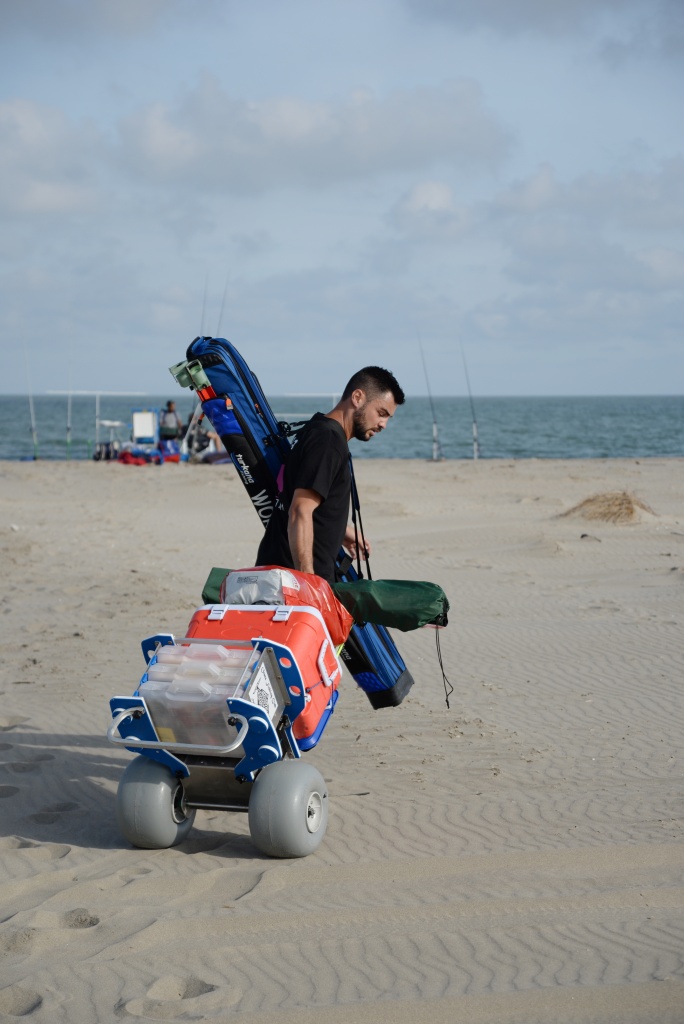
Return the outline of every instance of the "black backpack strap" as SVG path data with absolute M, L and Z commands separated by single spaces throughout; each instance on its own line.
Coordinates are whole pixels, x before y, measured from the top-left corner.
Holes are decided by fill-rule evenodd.
M 349 457 L 349 464 L 351 480 L 351 494 L 352 520 L 354 527 L 357 558 L 357 571 L 360 578 L 363 578 L 360 561 L 359 532 L 360 530 L 361 539 L 368 578 L 372 581 L 372 576 L 370 568 L 369 558 L 366 546 L 362 522 L 359 498 L 356 484 L 352 458 L 350 452 Z

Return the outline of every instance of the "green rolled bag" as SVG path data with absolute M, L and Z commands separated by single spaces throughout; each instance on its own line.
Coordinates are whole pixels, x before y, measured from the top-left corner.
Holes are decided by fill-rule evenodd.
M 202 590 L 202 601 L 207 604 L 215 604 L 219 603 L 221 586 L 225 578 L 231 571 L 231 569 L 219 567 L 213 567 L 210 572 Z
M 360 579 L 349 583 L 335 582 L 332 586 L 333 592 L 357 623 L 369 622 L 408 631 L 427 625 L 446 626 L 448 621 L 449 602 L 442 588 L 430 582 L 420 581 Z

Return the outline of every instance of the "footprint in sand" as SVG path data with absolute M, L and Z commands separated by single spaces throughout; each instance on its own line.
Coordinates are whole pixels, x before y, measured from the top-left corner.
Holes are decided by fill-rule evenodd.
M 100 923 L 100 918 L 85 908 L 79 907 L 65 912 L 47 911 L 40 911 L 36 913 L 31 922 L 33 926 L 43 929 L 68 929 L 77 930 L 93 928 Z
M 133 1000 L 125 1004 L 125 1011 L 132 1016 L 145 1017 L 158 1020 L 172 1020 L 178 1018 L 191 1019 L 204 1019 L 207 1014 L 212 1014 L 238 1002 L 244 993 L 237 989 L 221 989 L 193 975 L 185 976 L 168 975 L 160 978 L 151 985 L 145 998 Z
M 0 990 L 0 1012 L 10 1017 L 24 1017 L 32 1013 L 42 1005 L 42 997 L 35 991 L 23 988 L 17 984 Z
M 3 768 L 15 774 L 27 773 L 40 771 L 44 762 L 55 760 L 53 754 L 37 754 L 26 761 L 4 762 Z
M 81 810 L 81 813 L 85 813 L 76 802 L 62 802 L 43 807 L 39 811 L 28 816 L 28 820 L 38 824 L 53 824 L 59 821 L 64 814 L 77 810 Z
M 100 924 L 100 919 L 86 908 L 79 907 L 65 912 L 38 911 L 31 919 L 28 926 L 5 930 L 0 937 L 0 954 L 24 958 L 33 955 L 39 955 L 54 948 L 56 942 L 64 942 L 58 936 L 59 930 L 81 930 L 93 928 Z
M 22 955 L 26 955 L 30 954 L 34 945 L 37 934 L 37 930 L 32 927 L 28 927 L 13 930 L 9 930 L 0 937 L 0 951 L 7 954 Z
M 19 788 L 15 786 L 5 785 L 0 785 L 0 799 L 8 798 L 13 796 L 20 792 Z
M 0 732 L 4 731 L 8 731 L 16 727 L 29 721 L 28 717 L 18 716 L 0 716 Z
M 126 885 L 138 880 L 145 875 L 152 873 L 152 868 L 140 866 L 135 868 L 128 869 L 124 871 L 120 871 L 117 876 L 125 886 Z
M 41 764 L 37 762 L 6 762 L 4 766 L 6 769 L 14 774 L 19 774 L 36 772 L 41 770 Z
M 75 908 L 63 914 L 60 919 L 60 923 L 61 927 L 69 929 L 84 929 L 94 927 L 100 923 L 100 919 L 96 915 L 92 914 L 85 908 Z
M 54 860 L 61 859 L 71 853 L 71 847 L 67 845 L 49 843 L 45 844 L 28 840 L 16 835 L 9 836 L 0 838 L 0 850 L 15 850 L 25 852 L 37 860 Z

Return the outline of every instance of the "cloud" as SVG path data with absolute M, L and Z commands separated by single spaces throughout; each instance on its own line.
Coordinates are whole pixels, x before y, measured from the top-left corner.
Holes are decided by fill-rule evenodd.
M 479 209 L 479 228 L 500 238 L 509 253 L 505 270 L 510 280 L 540 293 L 549 289 L 569 295 L 573 290 L 579 298 L 595 292 L 617 295 L 667 292 L 679 278 L 681 271 L 681 251 L 684 245 L 684 160 L 675 157 L 649 173 L 628 172 L 614 175 L 585 174 L 565 183 L 558 180 L 549 164 L 541 167 L 535 174 L 505 190 Z
M 2 14 L 3 33 L 5 37 L 14 31 L 50 39 L 68 39 L 94 33 L 111 34 L 123 37 L 131 37 L 148 33 L 162 22 L 184 16 L 194 18 L 217 9 L 217 0 L 23 0 L 17 3 L 4 3 Z
M 565 184 L 558 180 L 551 165 L 543 164 L 528 178 L 513 184 L 492 200 L 489 212 L 494 219 L 501 219 L 543 214 L 585 219 L 593 223 L 611 224 L 638 230 L 678 231 L 684 228 L 684 157 L 676 156 L 662 161 L 656 169 L 650 172 L 631 171 L 620 174 L 586 173 Z
M 635 273 L 643 276 L 645 257 L 638 263 L 637 252 L 675 252 L 684 242 L 684 157 L 673 157 L 650 172 L 627 172 L 620 174 L 587 173 L 563 183 L 550 164 L 543 164 L 532 174 L 509 185 L 488 199 L 468 204 L 457 202 L 453 188 L 445 181 L 419 181 L 391 206 L 384 220 L 390 234 L 374 240 L 375 250 L 381 257 L 385 250 L 400 247 L 405 266 L 410 259 L 411 247 L 420 244 L 421 249 L 466 246 L 470 250 L 484 243 L 509 252 L 508 272 L 515 280 L 548 284 L 550 273 L 563 273 L 588 279 L 595 273 L 600 280 L 618 273 L 633 278 Z M 662 266 L 661 278 L 667 277 L 665 255 L 659 262 L 653 255 L 652 266 Z M 619 255 L 629 253 L 629 270 Z M 656 283 L 660 276 L 654 272 L 652 283 Z
M 684 160 L 676 156 L 647 173 L 584 174 L 563 182 L 549 164 L 486 199 L 460 207 L 453 188 L 443 181 L 420 181 L 392 206 L 386 220 L 389 231 L 374 241 L 375 273 L 385 270 L 382 259 L 394 259 L 390 269 L 407 280 L 430 282 L 431 294 L 423 315 L 437 338 L 450 316 L 453 329 L 476 343 L 503 367 L 513 350 L 525 361 L 542 357 L 566 368 L 572 352 L 591 362 L 594 353 L 623 352 L 622 346 L 657 344 L 664 352 L 675 353 L 684 309 Z M 560 378 L 553 386 L 560 391 L 566 386 Z
M 638 252 L 637 257 L 652 273 L 654 281 L 665 288 L 684 288 L 684 250 L 676 250 L 664 247 L 653 247 Z
M 122 124 L 120 157 L 131 173 L 158 184 L 183 185 L 237 193 L 257 193 L 280 187 L 315 187 L 440 164 L 466 169 L 497 166 L 512 144 L 509 133 L 487 108 L 478 85 L 470 80 L 451 81 L 440 86 L 396 91 L 383 98 L 362 90 L 335 104 L 288 97 L 245 100 L 228 95 L 213 77 L 208 76 L 174 106 L 152 104 L 130 117 Z
M 651 281 L 644 275 L 643 266 L 623 243 L 605 238 L 601 232 L 566 220 L 533 219 L 525 225 L 517 224 L 515 230 L 507 233 L 510 257 L 506 268 L 510 280 L 524 285 L 538 292 L 574 292 L 578 295 L 598 289 L 625 291 L 648 290 Z
M 602 22 L 604 18 L 617 15 L 635 21 L 676 18 L 678 0 L 516 0 L 515 4 L 507 0 L 479 0 L 478 4 L 467 0 L 404 0 L 408 7 L 417 17 L 442 21 L 463 29 L 487 28 L 509 35 L 532 31 L 536 33 L 554 35 L 581 31 Z
M 443 181 L 428 180 L 417 183 L 397 201 L 388 214 L 388 223 L 407 239 L 449 242 L 464 235 L 472 225 L 473 218 L 471 212 L 466 206 L 457 204 L 452 188 Z
M 58 109 L 21 99 L 14 99 L 0 104 L 0 210 L 9 215 L 63 214 L 92 209 L 97 201 L 95 174 L 96 154 L 100 149 L 100 139 L 94 128 L 87 125 L 76 126 Z
M 679 68 L 684 51 L 684 4 L 679 0 L 515 0 L 480 0 L 474 4 L 471 0 L 402 0 L 417 20 L 444 24 L 458 31 L 487 30 L 507 38 L 525 35 L 551 39 L 583 38 L 590 40 L 595 53 L 602 62 L 613 68 L 635 59 L 669 59 Z

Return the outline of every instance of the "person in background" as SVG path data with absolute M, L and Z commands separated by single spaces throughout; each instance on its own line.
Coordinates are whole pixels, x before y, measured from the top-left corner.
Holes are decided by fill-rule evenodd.
M 175 403 L 170 399 L 166 405 L 165 409 L 161 412 L 159 422 L 159 432 L 161 440 L 176 440 L 182 437 L 183 431 L 183 422 L 176 410 Z

